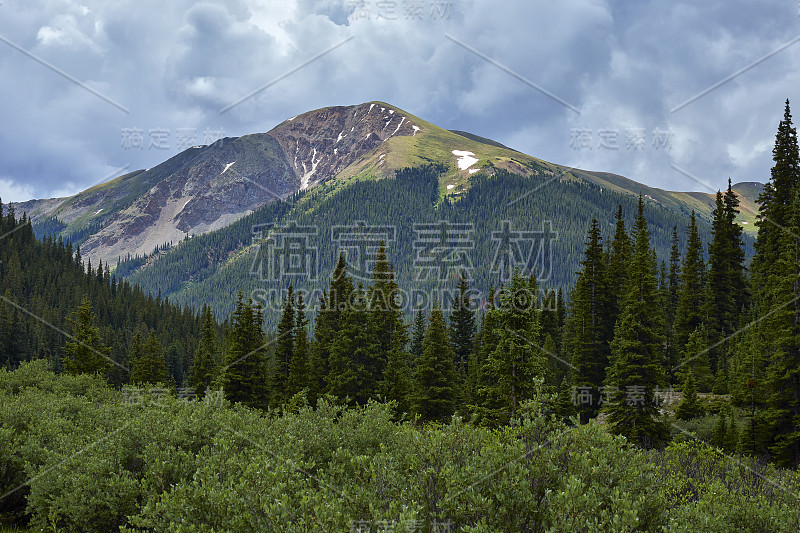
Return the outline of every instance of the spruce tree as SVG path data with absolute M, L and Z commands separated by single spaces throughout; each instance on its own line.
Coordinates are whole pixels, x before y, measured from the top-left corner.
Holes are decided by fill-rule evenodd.
M 143 345 L 141 355 L 132 361 L 130 382 L 134 384 L 142 384 L 147 383 L 154 384 L 167 382 L 168 376 L 167 366 L 163 356 L 163 350 L 161 344 L 155 334 L 152 330 L 147 339 Z
M 656 388 L 664 386 L 663 310 L 658 303 L 655 256 L 650 247 L 650 234 L 644 214 L 644 204 L 641 196 L 633 233 L 632 256 L 626 278 L 626 292 L 611 347 L 612 353 L 610 366 L 607 373 L 606 384 L 613 392 L 604 407 L 608 414 L 609 429 L 612 433 L 624 435 L 631 441 L 645 447 L 657 446 L 666 438 L 666 427 L 659 415 L 659 401 L 655 394 Z
M 392 349 L 393 339 L 396 331 L 401 341 L 408 342 L 406 328 L 403 323 L 402 314 L 398 301 L 399 295 L 399 288 L 395 280 L 394 269 L 387 256 L 385 244 L 381 242 L 371 274 L 372 285 L 369 290 L 369 307 L 376 332 L 378 336 L 381 362 L 379 366 L 385 366 L 389 351 Z
M 349 399 L 351 404 L 362 405 L 377 394 L 377 385 L 382 376 L 385 365 L 376 323 L 372 318 L 366 293 L 361 284 L 352 292 L 351 303 L 342 311 L 340 327 L 330 345 L 329 365 L 330 369 L 327 379 L 327 392 L 341 399 Z
M 101 340 L 99 329 L 94 325 L 95 319 L 90 301 L 85 296 L 76 312 L 67 319 L 74 326 L 74 334 L 65 346 L 66 357 L 64 362 L 66 370 L 70 373 L 75 374 L 87 373 L 92 374 L 96 373 L 105 374 L 110 368 L 110 351 Z
M 628 267 L 631 257 L 631 241 L 626 229 L 625 222 L 623 216 L 622 207 L 620 204 L 615 214 L 616 223 L 615 232 L 609 253 L 609 289 L 611 296 L 612 313 L 609 319 L 615 323 L 619 315 L 625 294 L 625 286 Z
M 788 98 L 785 103 L 784 117 L 779 124 L 773 151 L 773 160 L 775 164 L 772 168 L 769 182 L 765 184 L 758 199 L 759 213 L 757 223 L 758 235 L 755 247 L 756 253 L 752 263 L 753 274 L 756 278 L 764 276 L 773 269 L 783 244 L 782 239 L 790 222 L 794 191 L 800 186 L 800 156 L 798 152 L 797 130 L 793 125 Z M 754 284 L 755 288 L 760 289 L 759 284 Z
M 424 339 L 427 326 L 427 323 L 424 311 L 420 309 L 415 314 L 410 350 L 412 358 L 412 367 L 422 356 Z
M 609 322 L 612 314 L 612 297 L 604 258 L 599 225 L 594 218 L 588 234 L 581 270 L 571 295 L 571 310 L 568 322 L 572 354 L 572 386 L 577 390 L 589 393 L 581 396 L 588 401 L 582 401 L 577 407 L 581 423 L 586 424 L 592 416 L 596 415 L 599 408 L 600 391 L 605 378 L 605 371 L 608 364 L 610 352 L 609 344 L 613 337 L 613 323 Z
M 797 237 L 800 230 L 798 190 L 800 182 L 800 159 L 796 135 L 787 99 L 783 121 L 779 124 L 773 154 L 775 164 L 772 168 L 770 182 L 765 185 L 759 198 L 760 206 L 756 252 L 752 265 L 754 294 L 758 315 L 760 319 L 759 330 L 761 337 L 756 344 L 762 347 L 767 365 L 767 409 L 762 413 L 751 413 L 751 426 L 757 428 L 760 420 L 767 429 L 766 442 L 777 463 L 794 469 L 800 462 L 800 244 Z M 746 428 L 742 439 L 756 441 L 761 436 Z
M 692 372 L 687 372 L 684 376 L 682 387 L 682 393 L 683 397 L 675 412 L 676 418 L 680 420 L 690 420 L 704 415 L 704 410 L 700 404 L 695 381 L 694 376 Z
M 714 381 L 714 377 L 710 367 L 708 352 L 708 347 L 706 343 L 706 332 L 702 326 L 691 333 L 687 342 L 681 353 L 681 361 L 676 370 L 677 377 L 682 381 L 687 374 L 693 374 L 696 385 L 700 392 L 711 392 Z
M 392 263 L 388 260 L 385 245 L 382 241 L 371 273 L 372 285 L 368 291 L 369 305 L 369 317 L 371 329 L 377 337 L 378 343 L 377 354 L 370 371 L 374 373 L 378 382 L 383 378 L 391 355 L 398 356 L 399 350 L 404 350 L 408 342 L 408 328 L 403 319 L 403 315 L 399 301 L 399 288 L 396 282 Z
M 223 371 L 220 380 L 225 396 L 229 401 L 263 409 L 268 408 L 270 401 L 270 371 L 265 350 L 266 344 L 262 326 L 260 307 L 253 308 L 252 299 L 245 302 L 242 293 L 238 294 L 237 305 L 232 317 L 232 326 Z
M 711 444 L 720 449 L 724 448 L 728 428 L 727 419 L 727 415 L 725 410 L 721 410 L 718 415 L 717 420 L 712 431 Z
M 697 227 L 695 213 L 692 212 L 689 225 L 687 229 L 688 234 L 687 249 L 681 268 L 681 288 L 676 315 L 675 331 L 676 349 L 682 351 L 685 347 L 691 333 L 704 324 L 706 311 L 705 300 L 706 295 L 705 278 L 705 263 L 703 255 L 703 247 Z
M 202 323 L 201 336 L 190 368 L 189 379 L 190 385 L 195 388 L 198 394 L 202 394 L 209 388 L 216 377 L 220 362 L 220 355 L 216 330 L 213 315 L 209 306 L 205 304 L 202 311 Z
M 475 332 L 475 313 L 472 307 L 472 300 L 469 294 L 469 287 L 466 277 L 462 274 L 459 279 L 458 293 L 452 304 L 453 309 L 450 316 L 450 336 L 451 344 L 455 353 L 455 365 L 457 372 L 464 376 L 468 373 L 467 363 L 473 348 Z
M 423 423 L 432 421 L 445 422 L 455 413 L 457 392 L 455 386 L 456 375 L 454 365 L 454 353 L 449 340 L 446 322 L 441 309 L 437 305 L 432 311 L 424 342 L 423 355 L 415 370 L 414 379 L 413 410 Z
M 411 372 L 409 363 L 410 355 L 402 344 L 399 331 L 395 331 L 391 350 L 388 355 L 388 361 L 381 381 L 378 385 L 378 393 L 387 401 L 395 401 L 397 405 L 396 410 L 399 419 L 405 413 L 409 412 L 411 407 L 411 399 L 412 385 Z
M 739 208 L 740 203 L 736 194 L 732 189 L 732 185 L 729 177 L 727 190 L 724 194 L 725 216 L 728 229 L 727 248 L 728 269 L 729 283 L 734 287 L 740 288 L 733 291 L 733 299 L 734 318 L 732 322 L 732 327 L 736 327 L 741 320 L 741 313 L 751 304 L 751 291 L 747 277 L 747 270 L 745 266 L 746 255 L 743 239 L 743 228 L 735 220 L 740 213 Z
M 677 227 L 674 226 L 672 235 L 668 274 L 668 285 L 665 309 L 665 350 L 668 368 L 672 369 L 678 362 L 679 351 L 676 347 L 675 332 L 675 322 L 678 305 L 680 289 L 680 266 L 681 258 Z
M 726 370 L 719 360 L 726 360 L 729 349 L 728 337 L 736 331 L 741 313 L 748 300 L 748 288 L 746 283 L 744 262 L 745 256 L 742 241 L 742 230 L 735 220 L 738 210 L 739 201 L 734 193 L 729 179 L 726 193 L 717 192 L 712 223 L 713 238 L 709 246 L 708 294 L 707 301 L 708 341 L 711 346 L 716 346 L 710 353 L 712 368 L 717 372 L 721 366 L 723 377 Z
M 340 253 L 328 290 L 321 299 L 319 311 L 316 318 L 313 343 L 309 360 L 309 401 L 314 402 L 321 395 L 330 390 L 328 379 L 331 373 L 330 360 L 332 346 L 343 325 L 343 316 L 350 308 L 354 288 L 352 281 L 347 272 L 347 267 L 344 255 Z
M 780 240 L 783 244 L 779 251 L 774 272 L 764 280 L 766 297 L 770 303 L 772 313 L 764 316 L 763 325 L 769 339 L 767 346 L 768 364 L 767 376 L 769 392 L 768 407 L 765 416 L 771 427 L 771 451 L 777 463 L 788 468 L 796 468 L 800 463 L 800 191 L 796 191 L 793 213 L 789 222 L 787 235 L 782 235 Z
M 526 279 L 519 272 L 515 272 L 509 284 L 501 289 L 495 326 L 496 344 L 491 344 L 488 356 L 483 362 L 483 383 L 478 392 L 481 403 L 481 416 L 484 422 L 491 424 L 505 424 L 514 419 L 521 402 L 533 397 L 535 379 L 545 379 L 548 365 L 547 356 L 541 348 L 540 327 L 537 308 L 538 302 L 538 288 L 535 278 Z
M 292 365 L 292 360 L 295 350 L 296 319 L 295 314 L 296 301 L 293 287 L 290 283 L 284 303 L 281 318 L 278 325 L 275 346 L 272 381 L 272 402 L 275 406 L 280 405 L 288 401 L 292 394 L 289 390 L 290 369 Z
M 309 352 L 306 311 L 305 303 L 302 294 L 298 293 L 297 296 L 295 314 L 293 354 L 292 353 L 288 379 L 288 398 L 290 398 L 308 387 L 309 383 L 309 370 L 308 366 Z
M 740 431 L 733 412 L 731 410 L 729 418 L 729 425 L 726 431 L 725 439 L 723 441 L 723 449 L 728 453 L 734 453 L 737 451 Z
M 562 420 L 576 415 L 576 407 L 573 398 L 573 390 L 570 386 L 568 379 L 565 376 L 562 380 L 558 390 L 558 393 L 554 407 L 554 411 L 556 415 L 562 418 Z

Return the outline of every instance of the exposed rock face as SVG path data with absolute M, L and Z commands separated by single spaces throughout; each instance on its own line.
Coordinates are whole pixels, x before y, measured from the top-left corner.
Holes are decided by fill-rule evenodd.
M 208 146 L 190 148 L 154 168 L 136 172 L 66 199 L 27 202 L 14 209 L 28 211 L 35 221 L 52 215 L 69 226 L 65 233 L 73 231 L 72 235 L 89 234 L 81 246 L 82 256 L 111 263 L 126 255 L 148 254 L 157 246 L 169 242 L 177 242 L 189 235 L 205 233 L 225 226 L 265 204 L 314 186 L 347 167 L 391 137 L 416 134 L 418 129 L 401 111 L 379 103 L 368 103 L 355 106 L 332 107 L 309 112 L 286 121 L 267 133 L 222 139 Z
M 131 205 L 110 215 L 101 230 L 90 236 L 82 246 L 82 252 L 89 257 L 115 261 L 121 255 L 150 253 L 155 246 L 168 242 L 177 242 L 188 235 L 204 233 L 224 226 L 264 204 L 286 196 L 299 189 L 299 181 L 277 142 L 269 134 L 257 134 L 234 139 L 226 138 L 206 147 L 189 149 L 196 153 L 149 189 L 146 193 L 135 199 Z M 146 173 L 161 170 L 157 166 Z
M 387 139 L 395 136 L 414 135 L 416 131 L 412 122 L 398 110 L 376 103 L 354 106 L 326 108 L 301 115 L 285 122 L 269 132 L 280 144 L 290 161 L 303 189 L 310 187 L 334 175 L 374 149 Z

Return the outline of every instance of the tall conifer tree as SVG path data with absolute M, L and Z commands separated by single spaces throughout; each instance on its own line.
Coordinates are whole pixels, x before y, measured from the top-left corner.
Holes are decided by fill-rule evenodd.
M 189 382 L 196 390 L 197 394 L 202 394 L 210 387 L 216 376 L 220 363 L 219 346 L 213 317 L 210 307 L 205 305 L 202 312 L 203 319 L 201 333 L 201 337 L 196 350 L 189 375 Z
M 626 278 L 626 292 L 611 347 L 612 351 L 611 364 L 607 373 L 606 384 L 616 390 L 604 407 L 609 415 L 609 426 L 612 433 L 624 435 L 633 442 L 645 447 L 656 446 L 666 438 L 666 427 L 659 415 L 659 401 L 655 394 L 657 387 L 664 387 L 663 309 L 659 307 L 655 255 L 650 247 L 650 234 L 644 214 L 644 203 L 640 196 L 638 212 L 633 231 L 633 252 Z
M 453 361 L 455 357 L 448 336 L 447 325 L 441 309 L 437 306 L 433 308 L 424 341 L 423 355 L 415 370 L 415 377 L 413 403 L 413 409 L 423 422 L 433 421 L 446 422 L 455 413 L 457 392 L 455 388 L 456 375 Z
M 572 292 L 569 325 L 572 354 L 572 385 L 575 391 L 581 390 L 581 401 L 577 407 L 580 417 L 581 423 L 586 423 L 599 409 L 600 391 L 604 381 L 610 353 L 609 343 L 613 337 L 613 323 L 609 322 L 612 314 L 612 298 L 602 245 L 599 223 L 594 218 L 588 233 L 582 268 Z

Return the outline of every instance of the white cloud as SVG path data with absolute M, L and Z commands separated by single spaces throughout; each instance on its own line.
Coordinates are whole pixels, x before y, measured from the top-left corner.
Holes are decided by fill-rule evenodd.
M 428 2 L 419 13 L 406 12 L 405 2 L 394 3 L 394 12 L 382 12 L 377 2 L 367 2 L 365 12 L 353 13 L 347 0 L 222 0 L 205 2 L 146 0 L 28 0 L 24 10 L 1 6 L 0 34 L 51 63 L 130 111 L 126 113 L 1 42 L 0 114 L 8 126 L 0 130 L 0 172 L 15 194 L 43 197 L 91 186 L 113 169 L 128 165 L 130 170 L 154 166 L 177 152 L 177 129 L 195 129 L 200 143 L 207 129 L 235 136 L 269 129 L 286 118 L 318 107 L 384 100 L 443 127 L 471 131 L 550 161 L 619 173 L 656 186 L 703 190 L 701 186 L 671 169 L 673 163 L 721 187 L 727 179 L 767 179 L 771 165 L 770 150 L 785 97 L 798 102 L 800 43 L 786 49 L 673 114 L 670 110 L 796 36 L 796 6 L 775 0 L 755 5 L 739 0 L 615 3 L 598 0 L 547 2 L 472 0 L 452 1 L 446 13 L 433 13 Z M 444 37 L 449 34 L 580 110 L 580 115 Z M 220 110 L 350 36 L 355 38 L 225 113 Z M 625 150 L 625 130 L 642 127 L 648 133 L 644 151 Z M 570 142 L 572 128 L 592 129 L 592 149 L 574 149 Z M 601 129 L 618 129 L 620 150 L 598 149 Z M 150 129 L 169 130 L 169 150 L 148 147 Z M 142 130 L 145 149 L 125 148 L 123 130 Z M 655 149 L 652 140 L 655 129 L 673 132 L 671 150 Z
M 0 178 L 0 199 L 5 203 L 15 202 L 27 200 L 33 197 L 34 193 L 34 188 L 29 185 L 21 185 L 9 179 Z

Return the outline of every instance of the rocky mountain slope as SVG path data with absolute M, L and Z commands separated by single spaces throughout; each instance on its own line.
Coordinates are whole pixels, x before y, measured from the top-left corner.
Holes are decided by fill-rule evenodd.
M 285 121 L 268 132 L 222 139 L 210 145 L 192 147 L 153 168 L 129 173 L 68 198 L 36 200 L 13 205 L 18 213 L 28 212 L 40 234 L 60 234 L 80 245 L 83 256 L 113 264 L 121 257 L 151 254 L 155 247 L 223 228 L 264 205 L 332 180 L 339 185 L 355 180 L 392 177 L 397 169 L 439 162 L 449 169 L 440 176 L 440 195 L 458 197 L 470 188 L 472 175 L 482 170 L 491 173 L 501 168 L 523 176 L 551 179 L 586 181 L 616 192 L 644 195 L 667 208 L 683 213 L 696 210 L 701 218 L 709 219 L 714 195 L 699 193 L 680 193 L 651 188 L 614 174 L 575 170 L 542 161 L 470 133 L 445 130 L 386 103 L 370 102 L 359 105 L 332 107 L 311 111 Z M 751 231 L 756 209 L 753 184 L 741 192 L 744 229 Z

